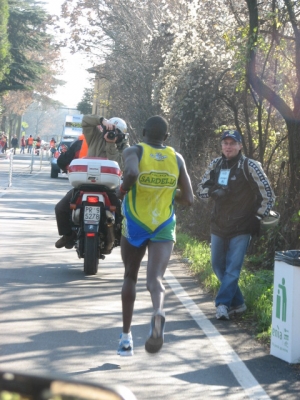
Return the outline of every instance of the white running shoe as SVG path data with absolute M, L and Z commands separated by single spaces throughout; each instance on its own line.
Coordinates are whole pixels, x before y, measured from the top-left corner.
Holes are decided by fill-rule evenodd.
M 219 320 L 229 320 L 228 307 L 222 304 L 221 304 L 216 307 L 216 318 Z
M 133 356 L 133 341 L 131 335 L 130 336 L 128 339 L 124 339 L 123 336 L 123 334 L 121 334 L 120 337 L 119 346 L 117 352 L 120 356 Z

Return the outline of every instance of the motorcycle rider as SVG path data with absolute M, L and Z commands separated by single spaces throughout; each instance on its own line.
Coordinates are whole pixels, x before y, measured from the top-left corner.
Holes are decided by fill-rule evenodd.
M 83 134 L 78 137 L 78 139 L 73 142 L 70 147 L 65 150 L 67 151 L 62 151 L 57 160 L 57 164 L 60 168 L 62 170 L 66 173 L 67 173 L 69 164 L 70 164 L 73 159 L 82 158 L 86 156 L 87 156 L 88 151 L 88 147 L 84 136 Z
M 129 147 L 128 140 L 127 127 L 126 123 L 123 119 L 115 117 L 108 120 L 102 117 L 95 115 L 85 115 L 82 120 L 83 135 L 85 140 L 80 145 L 79 140 L 71 145 L 69 151 L 64 156 L 60 156 L 57 161 L 61 169 L 65 170 L 66 168 L 74 158 L 81 158 L 86 156 L 91 157 L 104 157 L 114 161 L 118 162 L 121 168 L 121 155 L 124 149 Z M 69 205 L 73 195 L 73 188 L 55 205 L 55 210 L 58 232 L 62 236 L 55 244 L 56 249 L 64 247 L 70 250 L 74 245 L 74 241 L 76 238 L 76 234 L 72 229 L 69 215 L 70 211 Z M 108 138 L 109 132 L 115 129 L 118 135 L 113 139 Z M 115 206 L 118 201 L 117 197 L 111 195 L 110 200 Z M 104 134 L 102 127 L 105 127 L 107 132 Z M 106 249 L 108 255 L 112 249 Z M 74 155 L 72 159 L 72 154 Z

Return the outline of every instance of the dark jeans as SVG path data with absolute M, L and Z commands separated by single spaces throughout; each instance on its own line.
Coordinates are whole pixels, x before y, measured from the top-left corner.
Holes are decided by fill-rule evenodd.
M 230 239 L 222 238 L 213 234 L 211 236 L 211 255 L 212 267 L 214 272 L 221 283 L 215 302 L 216 307 L 221 304 L 222 304 L 228 307 L 234 307 L 242 305 L 245 302 L 241 291 L 238 285 L 240 274 L 244 259 L 250 240 L 250 234 L 239 235 Z
M 65 196 L 56 204 L 55 209 L 56 218 L 58 230 L 59 235 L 71 235 L 72 231 L 70 217 L 70 202 L 73 195 L 73 189 L 72 189 L 68 192 L 67 192 Z

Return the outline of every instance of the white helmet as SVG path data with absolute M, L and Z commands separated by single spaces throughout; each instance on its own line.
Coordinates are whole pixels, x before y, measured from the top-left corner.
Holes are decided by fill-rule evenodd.
M 115 127 L 121 131 L 121 132 L 125 134 L 127 131 L 127 126 L 126 122 L 122 119 L 117 117 L 113 117 L 108 120 L 109 123 L 115 125 Z

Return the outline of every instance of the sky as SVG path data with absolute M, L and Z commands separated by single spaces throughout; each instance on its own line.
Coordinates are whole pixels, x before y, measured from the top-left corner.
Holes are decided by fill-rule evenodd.
M 91 86 L 88 79 L 93 78 L 93 74 L 88 73 L 86 69 L 94 66 L 86 60 L 83 55 L 77 54 L 71 54 L 65 47 L 62 51 L 62 56 L 65 60 L 64 65 L 65 74 L 55 77 L 67 82 L 64 86 L 58 88 L 55 94 L 52 98 L 59 101 L 69 108 L 76 108 L 77 104 L 81 101 L 83 94 L 85 88 L 90 88 Z M 43 7 L 51 14 L 55 14 L 60 15 L 61 6 L 64 0 L 43 0 Z

